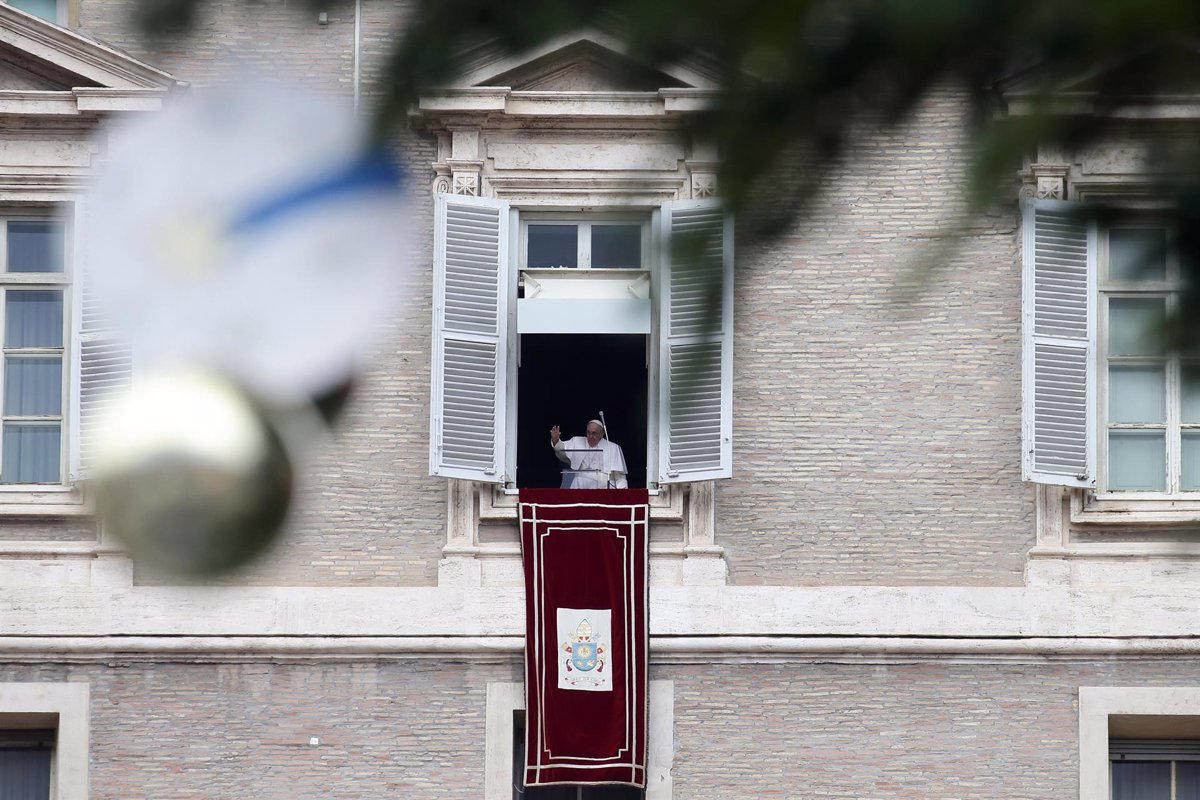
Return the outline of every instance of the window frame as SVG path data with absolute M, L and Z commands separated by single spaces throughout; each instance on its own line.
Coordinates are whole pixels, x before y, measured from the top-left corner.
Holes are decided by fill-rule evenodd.
M 61 358 L 59 414 L 24 418 L 19 416 L 16 421 L 57 422 L 60 432 L 58 481 L 41 483 L 0 483 L 0 505 L 5 494 L 39 492 L 60 493 L 69 489 L 67 475 L 72 431 L 70 414 L 73 385 L 75 325 L 74 321 L 75 287 L 73 263 L 73 230 L 70 217 L 49 206 L 15 207 L 0 209 L 0 332 L 5 331 L 6 297 L 9 289 L 62 291 L 62 345 L 58 348 L 19 348 L 23 353 L 37 349 L 36 355 L 50 355 Z M 61 272 L 36 273 L 32 272 L 10 273 L 7 269 L 7 239 L 8 223 L 13 222 L 51 222 L 61 227 L 63 268 Z M 10 415 L 0 406 L 0 454 L 4 452 L 4 424 L 10 421 Z M 0 364 L 0 405 L 4 402 L 5 374 Z M 0 349 L 6 359 L 10 351 L 6 341 L 0 341 Z
M 39 722 L 38 727 L 54 727 L 56 732 L 51 758 L 50 800 L 86 800 L 89 796 L 88 754 L 90 735 L 90 684 L 82 682 L 60 683 L 0 683 L 0 727 L 25 727 L 31 718 Z M 45 725 L 42 720 L 55 720 L 56 725 Z
M 1183 358 L 1177 353 L 1165 353 L 1160 356 L 1109 356 L 1110 300 L 1163 297 L 1167 318 L 1176 311 L 1183 288 L 1178 253 L 1170 244 L 1174 231 L 1164 221 L 1151 215 L 1130 213 L 1123 221 L 1102 227 L 1098 241 L 1096 293 L 1097 315 L 1096 377 L 1097 387 L 1096 413 L 1097 485 L 1093 493 L 1096 501 L 1200 501 L 1200 489 L 1184 490 L 1178 487 L 1182 477 L 1182 434 L 1184 430 L 1200 431 L 1200 423 L 1182 423 L 1180 419 Z M 1164 423 L 1109 423 L 1110 382 L 1109 367 L 1111 358 L 1130 364 L 1162 363 L 1164 370 Z M 1114 427 L 1119 430 L 1163 430 L 1164 438 L 1164 491 L 1109 488 L 1109 433 Z M 1165 259 L 1165 275 L 1162 281 L 1121 282 L 1109 279 L 1110 257 L 1110 236 L 1113 230 L 1163 230 L 1168 244 Z
M 633 274 L 650 272 L 654 250 L 652 246 L 653 212 L 648 210 L 618 208 L 604 211 L 550 211 L 514 206 L 519 216 L 519 234 L 516 263 L 518 280 L 526 270 L 543 271 L 576 270 L 603 273 Z M 640 245 L 640 265 L 635 268 L 625 267 L 597 268 L 591 266 L 591 238 L 590 233 L 592 225 L 629 225 L 637 224 L 641 227 Z M 574 225 L 577 229 L 577 267 L 528 267 L 529 228 L 530 224 L 553 225 Z M 590 235 L 586 236 L 580 235 L 586 229 Z
M 1110 733 L 1112 718 L 1125 717 L 1152 718 L 1161 717 L 1166 725 L 1174 717 L 1200 717 L 1200 687 L 1080 687 L 1078 691 L 1079 727 L 1079 800 L 1111 800 Z

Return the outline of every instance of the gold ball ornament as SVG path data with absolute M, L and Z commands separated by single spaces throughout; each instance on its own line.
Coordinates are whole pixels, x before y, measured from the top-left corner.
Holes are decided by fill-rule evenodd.
M 182 575 L 201 576 L 215 574 L 241 565 L 267 549 L 282 528 L 292 494 L 293 470 L 284 444 L 264 410 L 230 381 L 207 372 L 169 372 L 139 380 L 111 409 L 98 435 L 94 482 L 97 510 L 103 528 L 125 544 L 135 560 Z

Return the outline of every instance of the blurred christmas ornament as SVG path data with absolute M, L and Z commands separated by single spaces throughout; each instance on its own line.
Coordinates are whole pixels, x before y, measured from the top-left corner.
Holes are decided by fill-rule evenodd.
M 292 461 L 324 430 L 312 402 L 320 401 L 321 414 L 343 400 L 366 350 L 378 340 L 381 322 L 395 311 L 405 277 L 408 211 L 400 170 L 386 153 L 366 149 L 366 131 L 348 106 L 278 85 L 243 80 L 173 98 L 161 112 L 122 121 L 108 130 L 107 155 L 84 202 L 85 320 L 117 341 L 128 341 L 136 374 L 153 376 L 134 385 L 97 441 L 94 482 L 103 525 L 128 544 L 133 555 L 183 573 L 210 573 L 238 565 L 263 549 L 280 529 L 292 494 Z
M 377 339 L 379 323 L 395 311 L 404 276 L 408 213 L 399 170 L 387 154 L 365 150 L 366 132 L 349 107 L 280 86 L 246 81 L 211 90 L 195 90 L 169 104 L 163 111 L 118 125 L 110 133 L 108 156 L 85 200 L 88 289 L 117 336 L 130 340 L 139 368 L 187 364 L 228 375 L 268 402 L 295 403 L 328 393 L 351 378 L 365 349 Z
M 141 381 L 115 404 L 100 434 L 96 481 L 97 510 L 106 527 L 145 563 L 189 575 L 213 574 L 242 564 L 266 549 L 285 519 L 292 491 L 292 468 L 283 443 L 261 408 L 248 395 L 223 378 L 201 372 L 170 372 Z

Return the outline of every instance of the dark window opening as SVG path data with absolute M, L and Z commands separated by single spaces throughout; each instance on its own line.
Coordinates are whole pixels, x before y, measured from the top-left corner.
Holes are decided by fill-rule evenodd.
M 18 730 L 0 730 L 0 797 L 4 800 L 49 800 L 51 761 L 56 731 L 40 729 L 22 729 Z
M 608 786 L 575 786 L 569 785 L 534 787 L 528 788 L 524 786 L 525 736 L 525 711 L 515 711 L 514 715 L 513 736 L 513 745 L 512 794 L 513 800 L 643 800 L 645 796 L 644 790 L 629 786 L 612 785 Z
M 604 412 L 611 441 L 621 446 L 628 470 L 627 477 L 629 488 L 644 488 L 647 484 L 647 336 L 632 334 L 522 334 L 517 403 L 517 485 L 529 488 L 558 488 L 561 484 L 561 466 L 549 443 L 549 428 L 559 424 L 564 439 L 584 435 L 587 423 Z
M 530 224 L 527 229 L 528 243 L 527 266 L 531 268 L 552 268 L 559 267 L 574 268 L 578 266 L 578 226 L 571 224 Z

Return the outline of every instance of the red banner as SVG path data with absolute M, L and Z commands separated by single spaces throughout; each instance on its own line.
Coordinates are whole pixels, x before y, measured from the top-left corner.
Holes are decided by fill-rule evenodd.
M 623 784 L 644 787 L 646 778 L 646 749 L 648 634 L 647 566 L 649 508 L 647 490 L 520 490 L 520 522 L 526 586 L 526 785 L 569 784 Z

